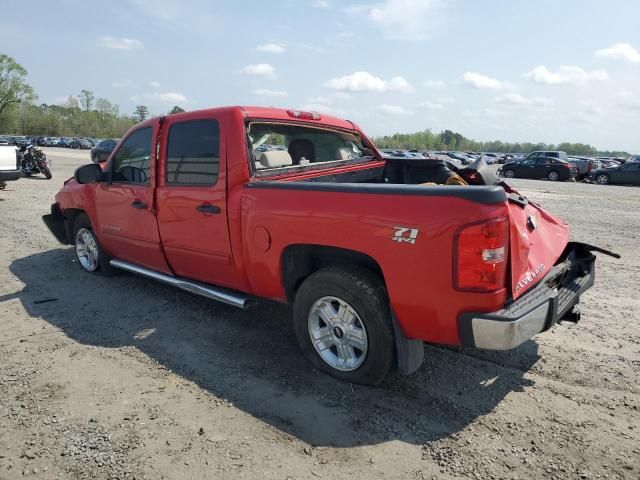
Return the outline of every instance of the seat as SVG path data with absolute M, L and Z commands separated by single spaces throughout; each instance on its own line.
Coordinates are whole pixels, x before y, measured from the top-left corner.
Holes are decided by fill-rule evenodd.
M 294 165 L 298 165 L 303 157 L 313 163 L 316 159 L 315 154 L 315 149 L 313 144 L 310 140 L 306 139 L 295 139 L 289 144 L 288 151 L 292 159 Z
M 353 153 L 350 149 L 345 147 L 341 147 L 336 150 L 335 157 L 338 160 L 349 160 L 353 158 L 354 157 Z
M 268 168 L 282 167 L 294 165 L 291 156 L 287 151 L 279 150 L 271 150 L 269 151 L 263 152 L 260 156 L 259 162 L 263 167 Z

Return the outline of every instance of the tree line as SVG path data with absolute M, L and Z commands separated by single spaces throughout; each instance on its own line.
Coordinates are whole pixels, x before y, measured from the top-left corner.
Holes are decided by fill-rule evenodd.
M 37 96 L 34 90 L 26 81 L 27 70 L 10 56 L 0 54 L 0 133 L 43 136 L 62 136 L 112 138 L 121 137 L 127 129 L 136 123 L 145 120 L 149 115 L 149 108 L 144 105 L 137 105 L 132 114 L 123 114 L 118 105 L 104 98 L 96 98 L 91 90 L 84 89 L 76 96 L 69 96 L 62 105 L 37 104 Z M 590 145 L 579 143 L 563 143 L 556 145 L 541 143 L 509 143 L 500 141 L 482 142 L 469 139 L 458 133 L 448 130 L 438 133 L 427 129 L 419 132 L 378 137 L 373 140 L 379 148 L 440 150 L 469 151 L 507 153 L 526 153 L 537 150 L 561 150 L 573 155 L 594 155 L 598 153 L 610 155 L 629 155 L 625 152 L 598 152 L 596 148 Z M 167 113 L 171 114 L 185 111 L 180 106 L 175 106 Z
M 448 130 L 438 133 L 434 133 L 429 128 L 423 131 L 407 134 L 396 133 L 392 135 L 373 138 L 377 148 L 400 149 L 419 149 L 441 151 L 462 151 L 508 153 L 528 153 L 540 150 L 558 150 L 563 151 L 570 155 L 578 155 L 593 156 L 598 154 L 614 156 L 628 156 L 628 152 L 618 151 L 600 151 L 591 145 L 580 143 L 570 143 L 566 142 L 558 144 L 536 143 L 526 142 L 522 143 L 518 142 L 513 143 L 496 140 L 484 142 L 469 139 L 458 133 Z
M 0 54 L 0 134 L 16 134 L 21 135 L 114 138 L 120 137 L 133 125 L 149 117 L 149 108 L 144 105 L 138 105 L 132 114 L 122 114 L 118 105 L 104 98 L 96 98 L 91 90 L 84 89 L 76 96 L 70 95 L 62 105 L 37 104 L 37 94 L 26 81 L 27 70 L 12 58 L 6 55 Z M 174 106 L 168 113 L 178 113 L 186 111 L 178 106 Z

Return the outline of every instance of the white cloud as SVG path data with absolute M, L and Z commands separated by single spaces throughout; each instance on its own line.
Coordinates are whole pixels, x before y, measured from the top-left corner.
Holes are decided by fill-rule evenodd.
M 144 44 L 139 40 L 132 39 L 126 38 L 119 38 L 108 36 L 104 36 L 99 39 L 98 44 L 99 46 L 107 48 L 125 50 L 131 50 L 135 49 L 144 48 Z
M 371 23 L 380 29 L 386 38 L 398 40 L 421 41 L 431 37 L 442 21 L 442 11 L 447 3 L 442 0 L 385 0 L 372 5 L 359 5 L 346 10 L 359 17 L 363 16 Z
M 495 99 L 497 103 L 526 107 L 530 106 L 543 107 L 549 107 L 554 104 L 553 100 L 545 97 L 537 97 L 531 98 L 525 97 L 520 94 L 516 93 L 507 93 L 504 95 Z
M 364 71 L 360 71 L 353 74 L 331 79 L 324 83 L 324 86 L 338 91 L 361 92 L 381 92 L 394 91 L 408 93 L 415 89 L 402 77 L 394 77 L 387 81 L 373 75 Z
M 329 9 L 330 5 L 329 1 L 325 0 L 315 0 L 311 2 L 311 6 L 315 8 L 325 9 Z
M 498 90 L 503 88 L 506 86 L 505 83 L 493 78 L 474 72 L 467 72 L 462 75 L 461 80 L 465 83 L 479 89 L 491 89 Z
M 252 91 L 252 94 L 257 96 L 266 97 L 279 97 L 281 98 L 288 97 L 288 93 L 284 91 L 273 90 L 267 89 L 257 89 Z
M 307 102 L 311 104 L 331 104 L 332 100 L 329 98 L 321 96 L 319 96 L 315 97 L 309 98 Z
M 379 112 L 390 115 L 410 115 L 411 113 L 402 107 L 397 105 L 382 104 L 377 106 L 376 108 Z
M 249 75 L 257 76 L 261 76 L 267 78 L 273 79 L 277 78 L 274 67 L 269 64 L 260 63 L 262 64 L 253 64 L 245 66 L 240 72 Z
M 131 80 L 127 79 L 128 80 L 116 81 L 111 84 L 115 88 L 131 88 L 136 87 L 136 83 Z
M 576 66 L 561 66 L 557 72 L 553 72 L 541 65 L 528 72 L 524 76 L 536 83 L 551 85 L 584 85 L 592 81 L 606 81 L 610 78 L 605 70 L 596 70 L 588 72 L 581 68 Z
M 603 58 L 607 58 L 615 60 L 621 60 L 636 63 L 640 63 L 640 52 L 628 43 L 618 43 L 613 46 L 595 51 L 595 56 Z
M 425 101 L 418 104 L 417 107 L 422 109 L 431 110 L 443 110 L 445 106 L 441 103 L 426 101 Z
M 135 96 L 130 97 L 133 102 L 138 102 L 143 101 L 152 102 L 175 103 L 187 102 L 187 98 L 183 94 L 175 92 L 155 92 L 151 93 Z
M 428 88 L 442 88 L 445 86 L 445 82 L 440 80 L 428 80 L 423 82 L 423 85 Z
M 466 110 L 462 111 L 462 115 L 468 118 L 473 119 L 496 119 L 504 117 L 510 115 L 506 112 L 489 108 L 486 108 L 478 111 Z
M 160 83 L 157 81 L 151 81 L 149 84 L 150 87 L 154 88 L 158 88 L 160 87 Z
M 335 113 L 332 107 L 328 105 L 320 103 L 307 103 L 298 108 L 302 111 L 315 112 L 329 114 L 333 114 Z
M 273 43 L 266 43 L 268 44 L 259 45 L 256 49 L 257 51 L 267 53 L 284 53 L 285 49 L 284 45 Z

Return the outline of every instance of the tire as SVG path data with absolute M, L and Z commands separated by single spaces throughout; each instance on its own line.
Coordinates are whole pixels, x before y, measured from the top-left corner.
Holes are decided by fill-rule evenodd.
M 47 180 L 52 178 L 52 176 L 51 172 L 48 167 L 44 166 L 45 167 L 41 167 L 42 172 Z
M 396 359 L 394 335 L 387 295 L 382 283 L 374 274 L 362 268 L 327 267 L 316 272 L 305 280 L 296 294 L 293 316 L 295 333 L 302 352 L 309 362 L 318 369 L 342 381 L 368 385 L 376 385 L 382 382 L 393 368 Z M 342 317 L 338 317 L 338 312 L 343 312 Z
M 601 174 L 596 175 L 595 180 L 596 183 L 600 185 L 607 185 L 611 182 L 610 181 L 609 175 L 603 173 L 599 173 Z
M 104 251 L 95 234 L 90 221 L 87 215 L 83 213 L 77 216 L 74 223 L 73 236 L 73 242 L 76 258 L 81 268 L 86 272 L 106 276 L 111 276 L 119 272 L 118 270 L 110 266 L 110 258 Z
M 560 178 L 560 176 L 558 172 L 554 170 L 553 170 L 549 172 L 547 176 L 548 180 L 553 181 L 558 181 Z
M 515 176 L 515 171 L 514 171 L 511 169 L 506 169 L 503 174 L 505 178 L 514 178 Z
M 94 154 L 92 158 L 93 163 L 99 164 L 99 159 L 97 154 Z

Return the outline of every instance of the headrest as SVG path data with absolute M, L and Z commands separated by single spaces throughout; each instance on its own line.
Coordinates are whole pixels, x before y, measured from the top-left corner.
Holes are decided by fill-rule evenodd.
M 270 150 L 262 153 L 259 160 L 262 165 L 267 168 L 290 166 L 293 164 L 292 159 L 290 155 L 287 151 L 281 150 Z
M 341 147 L 336 150 L 336 154 L 335 155 L 336 159 L 341 160 L 349 160 L 353 158 L 353 152 L 349 149 L 345 147 Z

